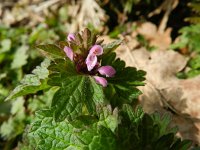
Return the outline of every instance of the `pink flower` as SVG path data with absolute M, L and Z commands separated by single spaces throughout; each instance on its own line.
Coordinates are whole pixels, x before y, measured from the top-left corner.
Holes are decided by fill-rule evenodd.
M 103 48 L 99 45 L 94 45 L 90 50 L 88 55 L 86 59 L 86 63 L 88 70 L 89 71 L 90 71 L 96 66 L 97 62 L 97 56 L 104 54 L 103 53 Z
M 98 56 L 103 54 L 103 48 L 99 45 L 96 45 L 92 46 L 92 47 L 89 52 L 89 54 L 93 54 Z
M 86 63 L 88 71 L 90 71 L 94 68 L 97 63 L 97 56 L 93 54 L 89 54 L 86 59 Z
M 111 66 L 103 66 L 99 68 L 98 67 L 98 71 L 101 75 L 105 75 L 107 77 L 113 77 L 114 76 L 116 72 L 114 68 Z
M 107 85 L 107 80 L 105 78 L 97 76 L 93 76 L 96 82 L 100 84 L 104 87 L 108 86 Z
M 67 57 L 76 64 L 77 71 L 80 71 L 86 73 L 90 75 L 95 79 L 96 83 L 100 84 L 104 87 L 106 87 L 108 83 L 107 82 L 106 78 L 98 76 L 97 75 L 98 73 L 107 77 L 112 77 L 114 76 L 116 72 L 114 68 L 111 66 L 101 66 L 99 61 L 98 60 L 97 56 L 102 55 L 103 53 L 103 48 L 99 45 L 94 45 L 89 51 L 88 55 L 86 58 L 86 59 L 80 55 L 73 52 L 73 51 L 70 47 L 66 46 L 64 48 L 64 52 L 65 52 Z M 74 34 L 70 34 L 69 33 L 68 38 L 69 41 L 74 40 Z M 75 56 L 76 54 L 78 59 L 74 58 Z
M 64 47 L 64 51 L 69 59 L 72 61 L 73 61 L 73 57 L 74 53 L 73 53 L 72 49 L 66 46 Z
M 67 40 L 70 41 L 74 41 L 75 39 L 75 35 L 73 33 L 69 33 L 67 37 Z

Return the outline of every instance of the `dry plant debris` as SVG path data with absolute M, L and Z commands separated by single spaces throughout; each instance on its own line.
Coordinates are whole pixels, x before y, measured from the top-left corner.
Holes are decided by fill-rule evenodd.
M 200 144 L 200 105 L 200 75 L 194 78 L 188 79 L 178 79 L 175 74 L 177 73 L 186 67 L 188 59 L 179 53 L 172 50 L 162 49 L 158 48 L 158 49 L 151 52 L 143 48 L 136 49 L 137 44 L 133 44 L 132 49 L 130 47 L 131 43 L 136 43 L 134 38 L 129 37 L 129 41 L 124 42 L 124 44 L 119 47 L 117 51 L 121 58 L 124 59 L 129 66 L 133 66 L 139 69 L 141 69 L 147 72 L 146 79 L 146 84 L 144 87 L 140 87 L 140 90 L 144 93 L 138 98 L 141 104 L 146 112 L 151 113 L 157 111 L 161 113 L 167 113 L 171 114 L 173 120 L 171 125 L 179 127 L 178 135 L 185 139 L 191 139 Z M 156 37 L 155 33 L 153 37 Z
M 173 122 L 172 120 L 171 126 L 178 126 L 179 130 L 178 135 L 179 136 L 185 139 L 190 139 L 194 141 L 198 144 L 200 144 L 200 89 L 200 75 L 193 78 L 187 79 L 177 79 L 176 74 L 185 68 L 188 61 L 188 58 L 184 56 L 177 52 L 168 49 L 171 42 L 170 34 L 163 33 L 160 37 L 157 31 L 156 26 L 151 23 L 144 23 L 135 31 L 131 35 L 121 36 L 124 40 L 123 44 L 116 50 L 119 57 L 126 61 L 127 65 L 132 66 L 147 72 L 146 79 L 146 85 L 139 88 L 143 93 L 139 98 L 139 100 L 144 109 L 144 111 L 148 113 L 152 113 L 156 111 L 163 114 L 168 113 L 172 116 Z M 143 47 L 138 48 L 139 44 L 135 38 L 137 34 L 142 34 L 150 43 L 154 43 L 157 46 L 157 49 L 151 52 Z M 114 40 L 104 36 L 103 38 L 105 39 L 104 43 L 108 43 Z M 157 45 L 155 43 L 159 44 Z
M 92 0 L 81 0 L 83 1 L 79 1 L 78 5 L 76 4 L 71 6 L 69 13 L 71 13 L 73 19 L 72 20 L 71 28 L 70 31 L 75 32 L 78 30 L 82 30 L 83 28 L 89 24 L 91 24 L 95 27 L 99 27 L 101 28 L 103 24 L 107 19 L 105 12 L 97 3 L 96 1 Z M 89 9 L 88 7 L 89 5 Z M 101 30 L 100 28 L 99 30 Z
M 37 24 L 45 21 L 45 18 L 50 16 L 59 10 L 62 6 L 66 5 L 67 9 L 67 13 L 66 15 L 68 16 L 69 20 L 65 20 L 66 27 L 69 28 L 70 33 L 71 32 L 75 32 L 78 30 L 82 29 L 90 24 L 94 26 L 96 28 L 98 27 L 101 32 L 101 28 L 103 28 L 104 22 L 108 19 L 106 15 L 104 10 L 98 5 L 96 1 L 92 0 L 84 0 L 80 1 L 70 0 L 47 0 L 49 1 L 41 0 L 22 0 L 15 2 L 11 1 L 2 3 L 0 3 L 0 24 L 2 24 L 8 26 L 14 26 L 18 24 L 24 24 L 27 26 L 31 26 L 33 27 L 37 25 Z M 90 6 L 89 10 L 88 6 Z

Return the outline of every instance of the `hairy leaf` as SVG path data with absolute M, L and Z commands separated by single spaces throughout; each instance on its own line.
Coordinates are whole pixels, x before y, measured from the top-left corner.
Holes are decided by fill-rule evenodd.
M 14 56 L 14 58 L 12 62 L 11 67 L 13 69 L 20 68 L 27 63 L 27 59 L 28 57 L 27 52 L 29 48 L 27 45 L 22 45 L 22 46 L 18 48 Z
M 117 40 L 113 42 L 105 45 L 103 45 L 104 53 L 103 55 L 106 55 L 114 51 L 122 42 L 122 40 Z
M 129 120 L 133 123 L 138 123 L 142 118 L 144 114 L 144 113 L 141 107 L 137 107 L 137 110 L 136 108 L 134 112 L 133 108 L 128 104 L 124 104 L 122 108 L 123 117 L 127 118 L 127 120 Z
M 116 127 L 117 129 L 118 123 L 118 109 L 116 108 L 112 111 L 111 105 L 106 106 L 108 107 L 101 107 L 99 111 L 99 120 L 98 124 L 103 126 L 109 129 L 113 132 L 115 132 Z
M 7 100 L 13 99 L 24 95 L 36 93 L 38 91 L 49 88 L 49 85 L 47 85 L 47 79 L 49 72 L 47 69 L 47 68 L 50 64 L 50 60 L 46 59 L 41 63 L 41 66 L 35 67 L 37 68 L 33 70 L 32 74 L 27 75 L 23 78 L 21 82 L 10 94 L 6 99 Z
M 88 116 L 84 116 L 73 122 L 69 122 L 65 120 L 61 122 L 55 122 L 53 118 L 51 117 L 47 117 L 53 115 L 47 110 L 45 110 L 45 111 L 37 113 L 38 119 L 31 125 L 30 130 L 28 134 L 28 138 L 30 139 L 30 145 L 31 145 L 33 149 L 40 149 L 44 150 L 57 149 L 55 150 L 72 149 L 76 150 L 78 149 L 83 150 L 81 149 L 98 150 L 114 150 L 118 147 L 116 147 L 116 142 L 114 134 L 108 129 L 102 126 L 98 125 L 98 124 L 97 120 L 93 118 Z
M 137 122 L 124 120 L 126 118 L 123 118 L 122 122 L 119 126 L 118 129 L 119 141 L 117 141 L 121 143 L 121 149 L 126 146 L 126 149 L 134 149 L 141 150 L 146 149 L 161 150 L 159 149 L 168 150 L 177 150 L 181 149 L 186 150 L 190 147 L 191 143 L 190 141 L 186 140 L 182 141 L 179 139 L 175 137 L 174 129 L 169 129 L 168 124 L 169 122 L 169 118 L 166 118 L 162 120 L 161 121 L 160 117 L 157 117 L 155 122 L 154 116 L 148 115 L 149 114 L 144 114 L 144 116 L 138 121 Z M 134 115 L 130 115 L 130 110 L 128 111 L 129 116 L 133 116 Z M 168 128 L 166 128 L 166 124 L 167 126 Z
M 96 83 L 92 77 L 84 75 L 78 74 L 75 69 L 73 62 L 72 62 L 67 59 L 68 60 L 55 60 L 55 63 L 52 63 L 49 68 L 51 70 L 52 74 L 50 74 L 48 83 L 51 85 L 56 86 L 60 86 L 60 88 L 55 94 L 52 103 L 52 108 L 54 115 L 55 119 L 58 121 L 64 120 L 66 117 L 69 121 L 74 119 L 83 113 L 82 111 L 84 106 L 86 106 L 87 110 L 90 114 L 92 114 L 96 113 L 96 106 L 104 104 L 105 100 L 103 90 L 101 86 L 97 84 Z
M 46 44 L 48 45 L 39 45 L 36 47 L 46 52 L 51 55 L 57 57 L 61 57 L 62 59 L 65 55 L 64 51 L 55 45 L 51 44 Z
M 108 98 L 112 100 L 111 104 L 112 103 L 114 105 L 118 105 L 124 103 L 122 102 L 130 103 L 142 93 L 135 87 L 137 86 L 144 85 L 144 83 L 142 82 L 144 79 L 145 72 L 140 70 L 138 71 L 133 67 L 125 67 L 125 62 L 121 60 L 118 57 L 116 60 L 116 55 L 113 51 L 112 53 L 105 55 L 102 59 L 102 65 L 108 65 L 108 64 L 114 67 L 116 71 L 116 72 L 115 76 L 111 78 L 107 78 L 109 84 L 108 87 L 105 92 Z

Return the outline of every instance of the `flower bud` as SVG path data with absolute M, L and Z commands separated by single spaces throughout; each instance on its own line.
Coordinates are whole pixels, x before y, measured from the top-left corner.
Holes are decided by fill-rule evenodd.
M 72 49 L 66 46 L 64 47 L 64 51 L 69 59 L 72 61 L 73 61 L 73 57 L 74 53 L 73 53 Z
M 70 41 L 74 41 L 75 39 L 75 35 L 73 33 L 69 33 L 67 37 L 67 40 Z
M 108 86 L 107 85 L 107 80 L 105 78 L 97 76 L 93 76 L 96 82 L 100 84 L 104 87 Z

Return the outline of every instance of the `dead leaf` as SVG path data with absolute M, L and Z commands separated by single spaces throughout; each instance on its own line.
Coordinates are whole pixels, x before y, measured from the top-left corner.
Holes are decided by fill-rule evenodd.
M 188 59 L 182 55 L 174 51 L 170 50 L 157 50 L 150 52 L 143 48 L 139 49 L 125 50 L 124 53 L 120 53 L 120 57 L 126 61 L 128 66 L 133 66 L 143 70 L 147 72 L 146 79 L 146 85 L 138 88 L 144 93 L 138 98 L 143 107 L 146 112 L 151 113 L 157 111 L 161 113 L 167 113 L 171 114 L 173 120 L 171 126 L 178 126 L 179 130 L 178 135 L 185 139 L 190 139 L 194 141 L 199 144 L 200 142 L 200 91 L 200 76 L 190 79 L 179 79 L 176 77 L 176 73 L 182 70 L 186 66 Z M 123 44 L 118 50 L 124 49 Z
M 146 22 L 142 24 L 137 28 L 136 32 L 144 36 L 149 42 L 150 46 L 154 46 L 161 50 L 165 50 L 168 49 L 172 41 L 171 38 L 170 33 L 171 35 L 171 30 L 172 30 L 171 28 L 167 28 L 164 32 L 159 32 L 156 26 L 150 22 Z

